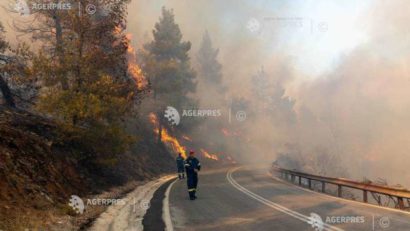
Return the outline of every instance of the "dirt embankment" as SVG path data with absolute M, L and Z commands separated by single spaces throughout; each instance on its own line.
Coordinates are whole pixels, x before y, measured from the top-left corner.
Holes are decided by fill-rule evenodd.
M 146 180 L 165 172 L 173 171 L 173 159 L 163 146 L 158 145 L 149 138 L 142 136 L 130 152 L 118 157 L 118 162 L 113 166 L 90 166 L 78 159 L 78 153 L 81 153 L 81 147 L 65 141 L 57 123 L 50 119 L 24 111 L 0 107 L 0 230 L 50 229 L 50 227 L 61 227 L 65 229 L 74 229 L 86 223 L 90 217 L 84 217 L 75 214 L 68 205 L 68 201 L 71 195 L 77 195 L 82 196 L 103 194 L 119 196 L 132 188 L 132 182 Z M 139 131 L 143 134 L 148 131 Z

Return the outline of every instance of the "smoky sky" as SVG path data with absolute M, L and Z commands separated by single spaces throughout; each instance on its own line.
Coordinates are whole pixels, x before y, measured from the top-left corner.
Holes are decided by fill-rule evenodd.
M 185 41 L 191 41 L 192 47 L 190 54 L 192 65 L 196 65 L 195 55 L 198 50 L 203 33 L 207 30 L 215 47 L 221 49 L 218 59 L 223 66 L 223 81 L 227 88 L 223 98 L 244 97 L 250 102 L 249 113 L 254 116 L 240 125 L 249 140 L 247 152 L 240 156 L 272 163 L 281 152 L 307 163 L 304 170 L 308 170 L 312 159 L 324 159 L 319 153 L 335 156 L 350 177 L 360 180 L 364 177 L 375 179 L 379 177 L 387 179 L 389 183 L 410 186 L 406 181 L 410 176 L 407 160 L 410 156 L 410 29 L 410 4 L 407 0 L 375 1 L 325 1 L 262 1 L 172 0 L 166 1 L 132 0 L 128 8 L 128 31 L 133 34 L 133 45 L 138 48 L 152 39 L 152 30 L 159 17 L 163 6 L 173 9 L 176 22 L 180 27 Z M 268 88 L 273 95 L 281 87 L 284 91 L 282 97 L 292 101 L 292 111 L 296 118 L 294 123 L 286 123 L 283 118 L 265 113 L 258 114 L 256 108 L 261 108 L 261 103 L 253 97 L 251 78 L 262 66 L 268 75 L 267 85 L 276 87 Z M 196 97 L 204 99 L 213 97 L 199 92 Z M 9 39 L 14 35 L 6 25 Z M 252 20 L 256 20 L 260 26 L 252 27 Z M 330 10 L 322 9 L 322 4 L 328 4 Z M 278 105 L 267 105 L 273 108 Z M 2 16 L 2 22 L 7 20 Z

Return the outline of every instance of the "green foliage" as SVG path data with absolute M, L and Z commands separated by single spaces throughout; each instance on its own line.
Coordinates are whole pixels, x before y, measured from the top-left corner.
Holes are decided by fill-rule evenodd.
M 41 95 L 38 105 L 39 110 L 53 115 L 63 121 L 62 127 L 67 139 L 79 143 L 86 149 L 88 153 L 79 159 L 95 159 L 96 162 L 103 163 L 103 158 L 111 158 L 126 151 L 134 140 L 132 136 L 128 135 L 121 124 L 121 118 L 125 117 L 132 107 L 132 98 L 133 94 L 123 95 L 123 84 L 115 83 L 111 77 L 107 76 L 103 76 L 98 80 L 87 84 L 80 90 L 62 90 L 50 88 Z
M 132 105 L 132 92 L 127 95 L 122 95 L 122 91 L 123 85 L 114 82 L 112 78 L 108 76 L 102 76 L 99 80 L 89 83 L 80 91 L 76 90 L 60 90 L 53 88 L 48 89 L 40 98 L 39 107 L 41 110 L 57 116 L 63 119 L 80 125 L 93 123 L 97 122 L 102 123 L 116 123 L 123 116 L 124 116 Z M 75 119 L 79 122 L 72 121 L 72 119 Z
M 43 40 L 44 50 L 49 50 L 53 52 L 39 52 L 33 56 L 31 73 L 43 84 L 37 104 L 37 109 L 56 118 L 60 121 L 66 141 L 82 145 L 82 150 L 86 150 L 78 158 L 85 161 L 105 165 L 114 165 L 118 155 L 128 150 L 131 144 L 136 140 L 126 132 L 124 121 L 134 108 L 135 100 L 140 94 L 132 78 L 128 75 L 126 54 L 129 41 L 124 34 L 125 16 L 125 5 L 127 1 L 117 1 L 111 0 L 111 4 L 118 4 L 109 15 L 92 15 L 85 14 L 79 18 L 77 14 L 65 14 L 61 12 L 53 15 L 45 14 L 40 17 L 45 22 L 53 22 L 56 28 L 61 27 L 60 36 L 55 36 L 56 40 Z
M 144 50 L 141 51 L 142 59 L 142 63 L 141 67 L 145 76 L 147 76 L 151 84 L 155 99 L 161 102 L 165 105 L 172 105 L 177 108 L 194 102 L 186 95 L 195 91 L 196 85 L 195 79 L 196 75 L 190 65 L 188 53 L 191 47 L 190 42 L 183 42 L 181 32 L 178 25 L 174 22 L 174 16 L 173 11 L 162 8 L 162 16 L 159 21 L 155 26 L 153 33 L 154 41 L 144 45 Z

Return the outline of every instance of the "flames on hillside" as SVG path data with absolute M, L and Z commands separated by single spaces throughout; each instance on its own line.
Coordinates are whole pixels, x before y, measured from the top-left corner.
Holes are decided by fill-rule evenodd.
M 178 139 L 178 138 L 172 136 L 166 128 L 162 128 L 161 137 L 161 141 L 165 143 L 166 145 L 170 146 L 175 153 L 181 153 L 181 154 L 185 159 L 187 156 L 187 148 L 184 146 L 182 144 Z M 150 113 L 149 115 L 149 119 L 152 124 L 153 124 L 154 127 L 154 131 L 158 136 L 159 132 L 159 122 L 157 117 L 154 113 Z M 215 154 L 211 154 L 207 151 L 201 147 L 200 152 L 205 158 L 216 161 L 219 160 L 218 156 Z M 189 137 L 185 135 L 182 135 L 182 139 L 188 142 L 192 142 L 192 138 Z
M 162 128 L 161 136 L 161 140 L 167 144 L 170 145 L 173 150 L 177 153 L 181 153 L 181 155 L 185 158 L 187 157 L 186 150 L 186 149 L 178 140 L 178 139 L 170 135 L 166 128 Z M 158 136 L 159 132 L 159 124 L 157 116 L 153 113 L 150 113 L 149 116 L 151 122 L 154 126 L 154 131 Z
M 204 157 L 208 158 L 209 159 L 215 160 L 219 160 L 218 156 L 214 154 L 210 154 L 210 153 L 203 149 L 200 149 L 200 150 Z
M 128 72 L 134 80 L 137 86 L 138 90 L 141 90 L 145 88 L 148 84 L 148 83 L 147 79 L 143 76 L 141 68 L 137 65 L 137 60 L 136 53 L 134 48 L 131 44 L 132 36 L 132 34 L 127 34 L 126 37 L 128 41 L 127 57 L 128 63 Z

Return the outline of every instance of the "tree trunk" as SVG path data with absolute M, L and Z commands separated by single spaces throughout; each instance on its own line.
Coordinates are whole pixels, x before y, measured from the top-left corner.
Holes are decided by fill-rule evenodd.
M 52 12 L 52 14 L 54 21 L 55 25 L 55 29 L 56 35 L 55 33 L 56 44 L 56 48 L 55 48 L 60 64 L 64 62 L 64 58 L 63 39 L 63 30 L 62 28 L 60 16 L 58 15 L 57 11 Z M 69 88 L 68 80 L 67 77 L 63 76 L 60 76 L 61 80 L 60 78 L 61 85 L 63 90 L 68 90 Z
M 15 108 L 16 106 L 10 89 L 6 81 L 4 80 L 3 75 L 0 74 L 0 89 L 2 93 L 4 99 L 7 106 Z

